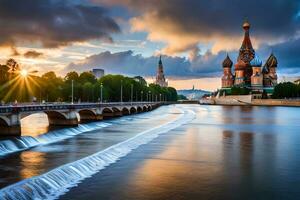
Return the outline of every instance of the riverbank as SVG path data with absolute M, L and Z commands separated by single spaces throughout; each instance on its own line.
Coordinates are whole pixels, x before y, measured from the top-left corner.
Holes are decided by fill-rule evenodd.
M 209 99 L 201 99 L 199 102 L 204 105 L 222 105 L 241 106 L 285 106 L 296 107 L 300 107 L 300 99 L 253 99 L 252 100 L 251 95 L 243 95 L 235 96 L 231 95 L 233 96 L 228 96 L 215 98 Z

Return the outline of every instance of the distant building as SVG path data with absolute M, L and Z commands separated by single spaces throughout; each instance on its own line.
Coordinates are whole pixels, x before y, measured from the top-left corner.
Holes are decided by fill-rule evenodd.
M 92 72 L 94 76 L 98 79 L 99 79 L 104 76 L 104 69 L 95 68 L 97 69 L 92 69 Z
M 157 72 L 155 84 L 160 85 L 162 87 L 168 87 L 168 83 L 165 78 L 163 68 L 162 60 L 161 59 L 161 55 L 159 60 Z
M 262 68 L 262 60 L 260 60 L 252 46 L 249 32 L 250 28 L 250 24 L 246 21 L 243 25 L 244 33 L 244 37 L 239 53 L 236 64 L 234 66 L 234 70 L 233 74 L 231 68 L 232 70 L 233 63 L 227 54 L 222 64 L 223 69 L 222 84 L 222 90 L 227 91 L 230 95 L 231 88 L 234 87 L 246 88 L 250 89 L 252 94 L 258 94 L 259 97 L 263 93 L 272 94 L 274 87 L 277 83 L 277 75 L 276 71 L 278 62 L 276 57 L 271 52 L 271 54 Z

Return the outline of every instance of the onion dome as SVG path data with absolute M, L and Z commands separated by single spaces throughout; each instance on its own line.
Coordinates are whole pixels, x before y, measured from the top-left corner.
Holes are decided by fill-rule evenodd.
M 246 20 L 243 24 L 243 28 L 245 29 L 249 29 L 250 27 L 250 23 Z
M 235 65 L 235 70 L 244 70 L 246 68 L 246 64 L 243 60 L 239 59 L 237 63 Z
M 229 56 L 228 57 L 228 53 L 222 64 L 223 68 L 231 68 L 233 64 L 233 63 Z
M 261 67 L 262 65 L 262 61 L 256 54 L 255 57 L 251 60 L 250 65 L 256 67 Z
M 269 67 L 277 67 L 278 61 L 277 63 L 277 58 L 275 57 L 273 53 L 271 53 L 271 54 L 267 61 L 266 60 L 266 65 Z

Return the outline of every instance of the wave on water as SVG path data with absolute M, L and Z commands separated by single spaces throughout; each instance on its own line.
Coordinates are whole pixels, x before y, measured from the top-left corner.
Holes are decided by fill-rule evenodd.
M 75 186 L 83 180 L 91 176 L 130 153 L 134 149 L 153 140 L 161 134 L 183 125 L 195 118 L 195 113 L 190 110 L 182 110 L 182 114 L 174 120 L 170 122 L 143 132 L 129 139 L 94 154 L 71 163 L 66 164 L 52 170 L 44 174 L 24 180 L 4 188 L 0 190 L 0 200 L 16 200 L 42 199 L 48 200 L 56 199 L 61 195 L 67 192 L 70 188 Z
M 28 149 L 39 145 L 43 145 L 52 143 L 56 142 L 73 137 L 73 136 L 86 132 L 95 130 L 109 126 L 112 124 L 103 122 L 99 123 L 100 122 L 96 123 L 84 124 L 79 124 L 78 127 L 72 128 L 61 129 L 59 130 L 53 131 L 40 135 L 36 137 L 28 136 L 23 136 L 19 138 L 17 138 L 5 140 L 0 141 L 0 156 L 3 156 L 12 153 Z

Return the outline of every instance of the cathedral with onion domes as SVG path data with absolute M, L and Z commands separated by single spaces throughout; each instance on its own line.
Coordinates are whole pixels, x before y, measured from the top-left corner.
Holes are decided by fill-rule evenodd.
M 269 95 L 273 93 L 274 86 L 277 84 L 277 75 L 276 71 L 277 67 L 277 59 L 272 52 L 264 65 L 262 61 L 255 52 L 252 45 L 249 32 L 250 28 L 250 24 L 246 21 L 243 25 L 244 33 L 244 38 L 238 56 L 237 61 L 234 65 L 234 70 L 232 70 L 233 63 L 228 54 L 227 55 L 222 64 L 223 69 L 222 84 L 222 90 L 229 94 L 233 87 L 246 88 L 251 90 L 251 94 L 258 94 L 258 99 L 260 96 L 259 95 L 264 93 Z

